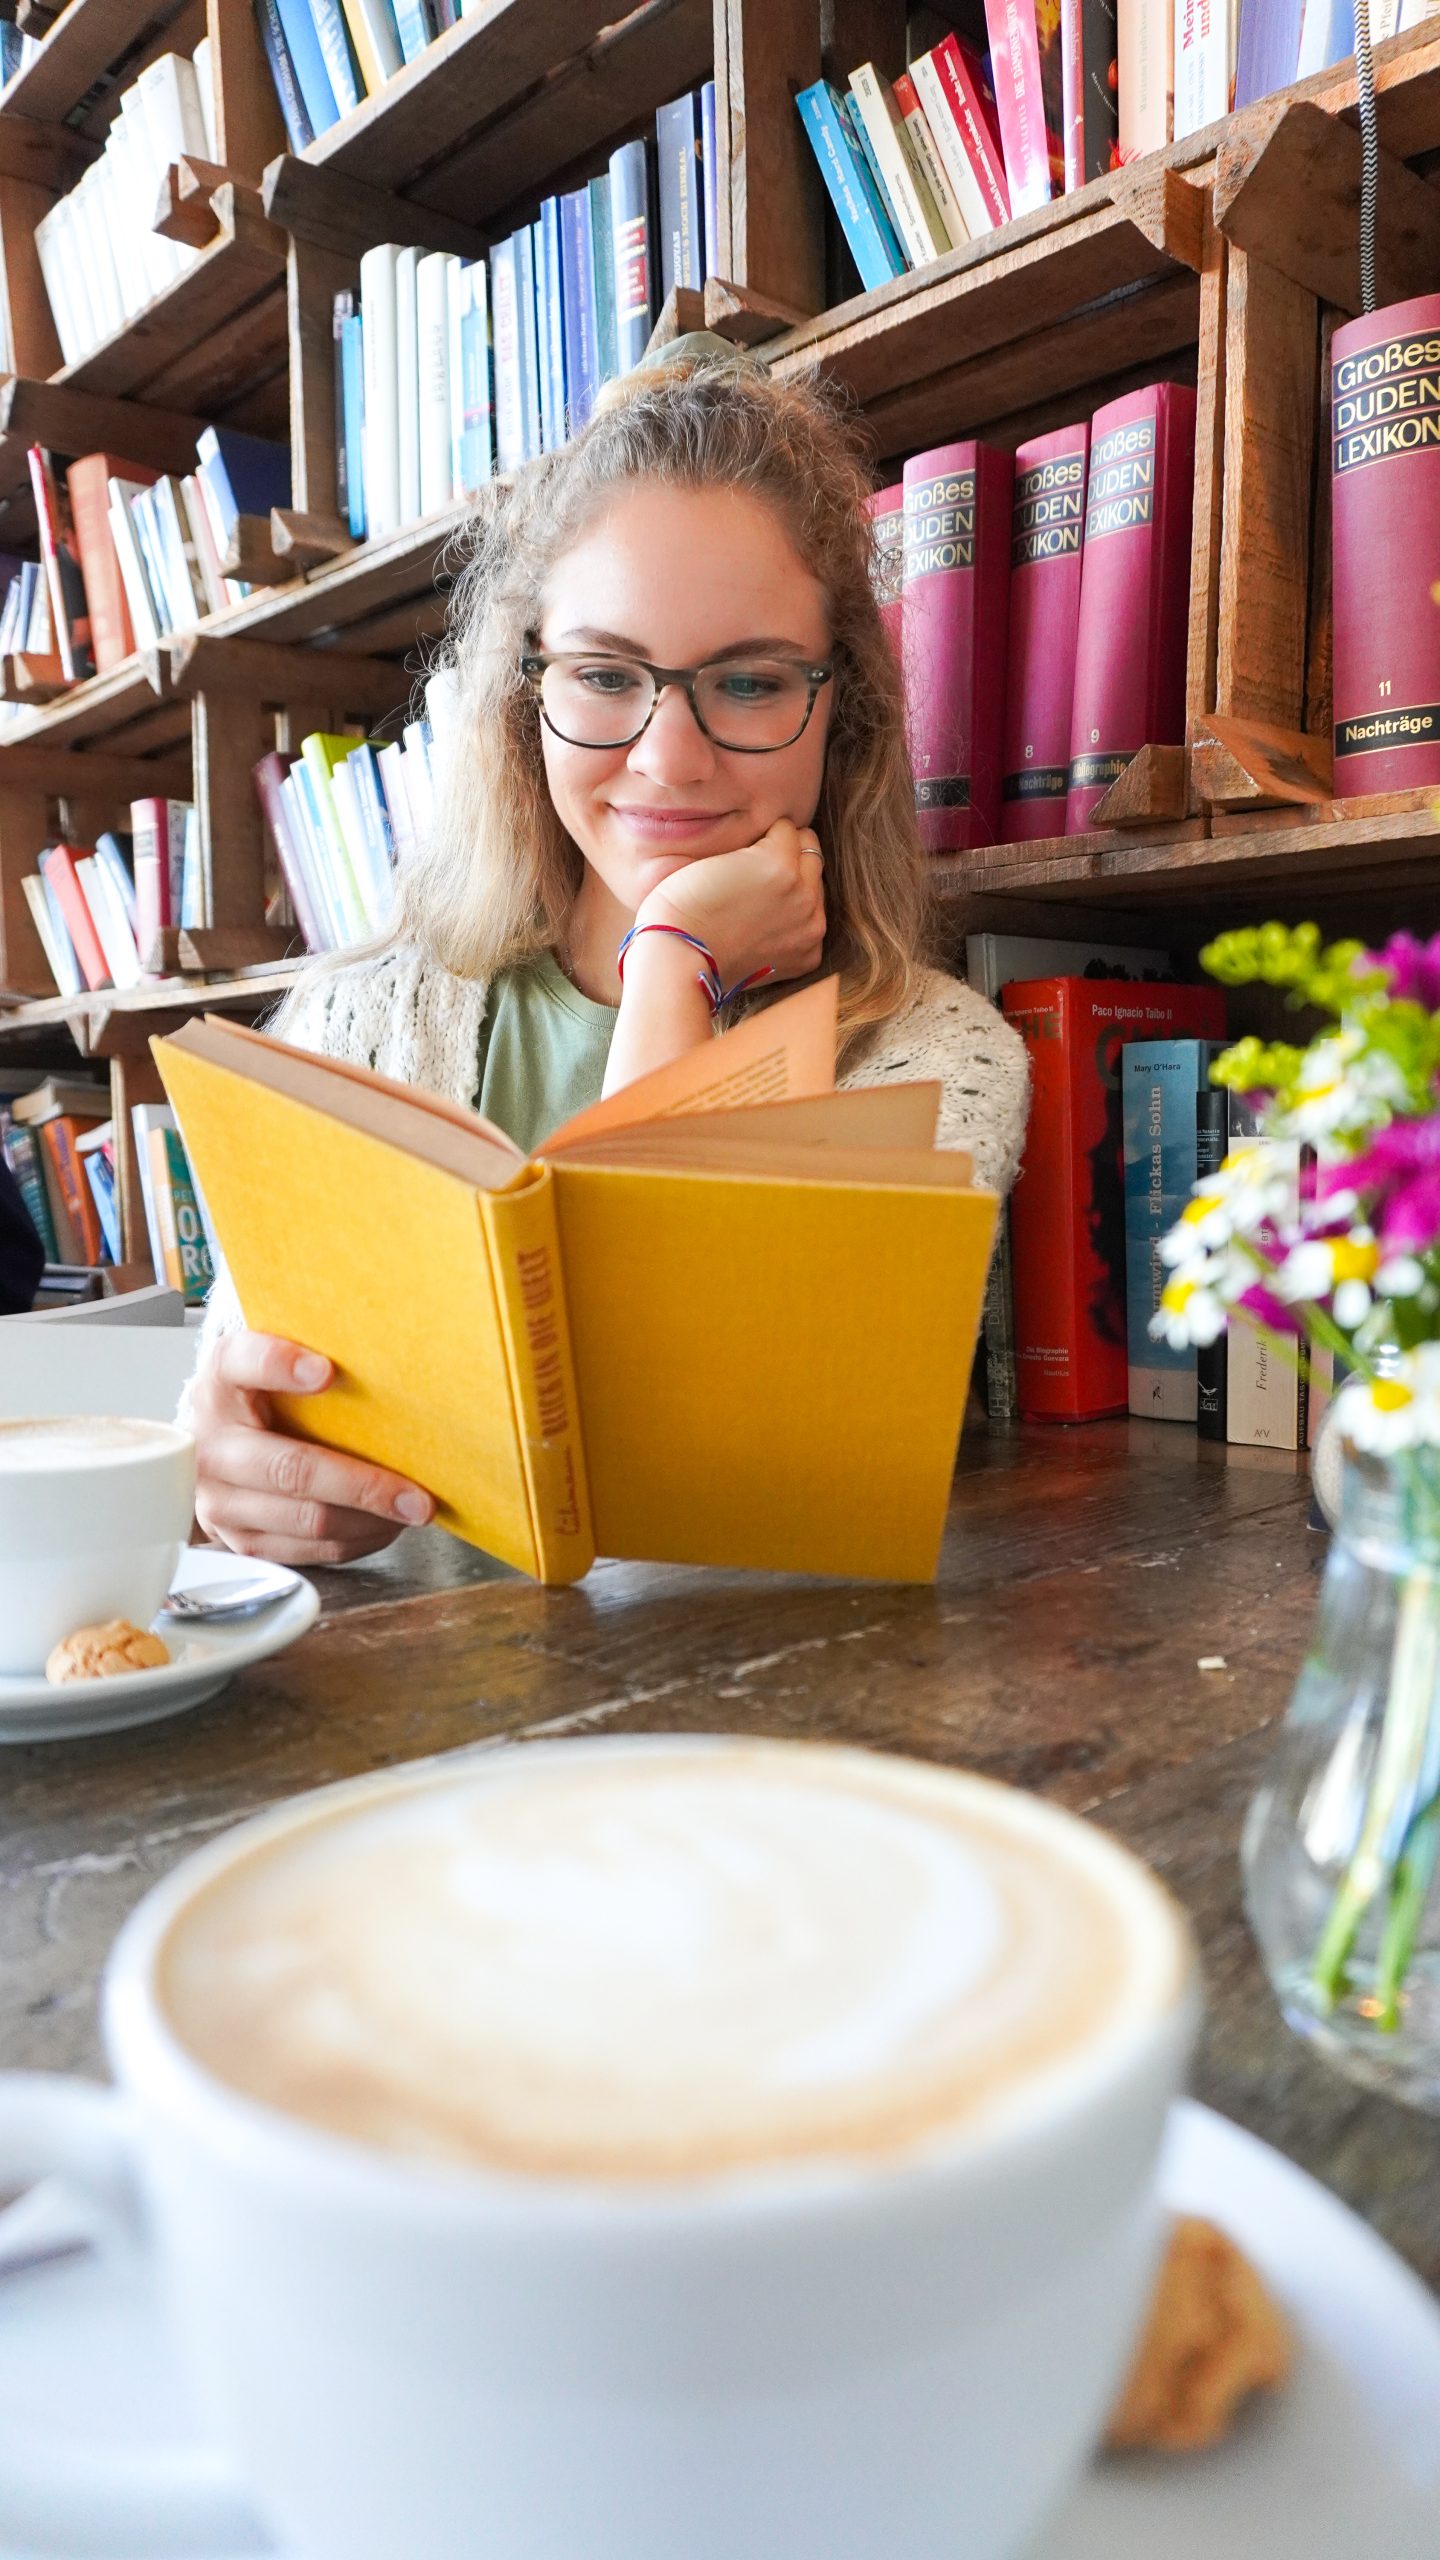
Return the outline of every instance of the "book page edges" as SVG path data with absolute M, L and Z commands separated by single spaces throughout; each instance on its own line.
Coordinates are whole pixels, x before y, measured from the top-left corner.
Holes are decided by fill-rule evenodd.
M 536 1153 L 545 1156 L 560 1152 L 579 1139 L 665 1117 L 702 1112 L 710 1109 L 822 1094 L 833 1090 L 838 1006 L 838 979 L 832 976 L 815 982 L 778 1003 L 746 1017 L 729 1030 L 577 1114 L 544 1140 Z
M 595 1556 L 574 1364 L 565 1299 L 552 1175 L 538 1167 L 531 1179 L 503 1194 L 479 1194 L 477 1205 L 488 1250 L 498 1313 L 505 1340 L 517 1444 L 525 1474 L 538 1578 L 549 1584 L 573 1583 L 587 1572 Z

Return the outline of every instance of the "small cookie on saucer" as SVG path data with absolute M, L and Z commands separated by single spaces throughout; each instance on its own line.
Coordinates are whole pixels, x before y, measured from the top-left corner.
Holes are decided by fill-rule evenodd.
M 1293 2347 L 1286 2322 L 1252 2266 L 1231 2240 L 1211 2223 L 1196 2217 L 1179 2217 L 1173 2225 L 1145 2329 L 1104 2441 L 1109 2450 L 1193 2451 L 1215 2444 L 1227 2433 L 1242 2401 L 1254 2390 L 1280 2388 L 1289 2376 Z
M 115 1619 L 105 1623 L 77 1629 L 54 1647 L 45 1664 L 45 1676 L 50 1683 L 59 1685 L 166 1667 L 172 1657 L 162 1638 L 141 1629 L 124 1619 Z

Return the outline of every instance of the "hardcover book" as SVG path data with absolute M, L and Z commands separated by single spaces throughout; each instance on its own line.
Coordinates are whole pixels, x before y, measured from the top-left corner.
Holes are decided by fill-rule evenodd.
M 1000 840 L 1010 842 L 1061 834 L 1065 829 L 1089 437 L 1088 423 L 1082 422 L 1017 447 L 1012 524 L 1008 662 Z
M 1231 0 L 1175 0 L 1174 33 L 1174 136 L 1177 140 L 1199 131 L 1230 112 L 1234 77 Z
M 700 91 L 701 127 L 701 181 L 702 187 L 704 272 L 706 277 L 719 274 L 719 164 L 716 84 L 713 79 L 704 83 Z
M 624 145 L 612 155 L 609 165 L 615 271 L 617 350 L 620 372 L 628 372 L 640 361 L 659 313 L 654 287 L 654 234 L 650 156 L 646 142 L 642 138 Z
M 396 1467 L 433 1492 L 441 1524 L 546 1582 L 575 1581 L 598 1554 L 923 1581 L 934 1574 L 997 1208 L 993 1195 L 970 1187 L 967 1158 L 935 1147 L 936 1085 L 833 1091 L 836 990 L 832 980 L 817 982 L 575 1117 L 527 1159 L 496 1127 L 451 1103 L 210 1017 L 154 1048 L 248 1324 L 310 1343 L 336 1362 L 336 1383 L 320 1396 L 281 1403 L 284 1427 Z M 416 1238 L 424 1238 L 426 1286 L 415 1288 Z
M 930 852 L 948 852 L 997 841 L 999 828 L 1013 473 L 1012 456 L 973 439 L 918 454 L 904 465 L 903 663 L 907 734 L 921 839 Z
M 913 156 L 928 183 L 947 236 L 948 247 L 963 246 L 970 236 L 967 223 L 911 75 L 907 73 L 895 81 L 894 94 Z
M 871 155 L 912 265 L 918 266 L 947 253 L 952 243 L 925 173 L 916 161 L 894 90 L 873 63 L 864 63 L 852 73 L 853 120 L 857 120 L 869 142 Z
M 490 252 L 489 271 L 494 340 L 496 466 L 501 475 L 516 471 L 525 458 L 525 419 L 521 365 L 516 250 L 514 237 L 496 243 Z
M 1440 293 L 1398 303 L 1336 328 L 1332 344 L 1332 453 L 1334 787 L 1337 798 L 1429 786 L 1440 780 L 1440 615 L 1433 600 L 1434 561 L 1430 533 L 1440 507 Z
M 906 259 L 874 183 L 843 99 L 830 83 L 822 80 L 798 94 L 797 103 L 848 248 L 866 290 L 874 289 L 906 271 Z
M 1197 1413 L 1197 1366 L 1194 1346 L 1179 1348 L 1149 1333 L 1168 1275 L 1158 1247 L 1185 1209 L 1197 1178 L 1197 1097 L 1208 1080 L 1211 1045 L 1203 1040 L 1180 1038 L 1129 1042 L 1121 1052 L 1129 1408 L 1131 1414 L 1153 1420 L 1195 1421 Z
M 1072 192 L 1118 165 L 1118 112 L 1119 96 L 1117 0 L 1061 0 L 1062 97 L 1065 189 Z M 1202 0 L 1205 6 L 1215 5 L 1215 0 Z
M 1225 1034 L 1224 995 L 1218 988 L 1061 978 L 1013 983 L 1002 991 L 1002 1011 L 1026 1040 L 1032 1067 L 1031 1112 L 1021 1172 L 1010 1201 L 1019 1411 L 1026 1418 L 1078 1421 L 1126 1411 L 1128 1402 L 1124 1180 L 1120 1058 L 1125 1042 L 1181 1035 L 1220 1040 Z
M 111 983 L 111 973 L 93 917 L 90 912 L 77 870 L 84 850 L 60 842 L 47 848 L 39 856 L 40 875 L 57 900 L 87 988 L 95 991 Z
M 704 286 L 704 216 L 701 175 L 701 126 L 699 92 L 690 92 L 658 110 L 656 120 L 662 300 L 677 285 L 697 290 Z
M 593 231 L 588 188 L 581 188 L 560 199 L 560 247 L 564 300 L 564 337 L 568 415 L 572 431 L 582 428 L 591 416 L 600 384 L 598 360 Z
M 1064 185 L 1063 100 L 1059 0 L 986 0 L 986 16 L 991 44 L 991 64 L 1012 216 L 1048 203 Z
M 95 669 L 104 673 L 133 653 L 136 642 L 123 576 L 109 521 L 109 478 L 121 477 L 133 485 L 152 485 L 158 475 L 147 467 L 95 452 L 73 462 L 67 475 L 71 511 L 90 624 Z
M 72 682 L 88 677 L 95 671 L 89 614 L 68 499 L 56 477 L 49 452 L 36 444 L 26 451 L 56 646 L 65 678 Z
M 1292 83 L 1296 79 L 1305 0 L 1240 0 L 1233 98 L 1237 111 Z M 1378 22 L 1373 29 L 1376 42 L 1382 37 Z
M 256 0 L 256 14 L 261 40 L 291 152 L 302 153 L 316 136 L 304 99 L 276 0 Z
M 872 494 L 865 502 L 872 528 L 872 582 L 884 625 L 898 664 L 903 668 L 904 505 L 903 482 Z
M 1171 138 L 1173 107 L 1173 61 L 1175 0 L 1117 0 L 1118 103 L 1118 155 L 1122 164 L 1165 147 Z
M 1209 1082 L 1209 1066 L 1216 1052 L 1207 1047 L 1206 1064 L 1196 1092 L 1196 1180 L 1201 1180 L 1218 1170 L 1230 1147 L 1230 1108 L 1235 1099 L 1225 1087 Z M 1222 1332 L 1213 1343 L 1198 1346 L 1195 1353 L 1197 1394 L 1196 1423 L 1199 1437 L 1223 1443 L 1227 1435 L 1227 1335 Z
M 911 73 L 939 152 L 951 179 L 971 238 L 1010 220 L 1011 206 L 994 94 L 979 53 L 964 38 L 952 33 L 911 65 Z
M 1067 833 L 1084 832 L 1094 808 L 1142 745 L 1179 743 L 1184 735 L 1196 403 L 1194 389 L 1165 382 L 1124 396 L 1095 412 L 1091 428 L 1066 820 Z
M 340 111 L 309 0 L 273 0 L 309 122 L 315 135 L 323 134 L 338 120 Z

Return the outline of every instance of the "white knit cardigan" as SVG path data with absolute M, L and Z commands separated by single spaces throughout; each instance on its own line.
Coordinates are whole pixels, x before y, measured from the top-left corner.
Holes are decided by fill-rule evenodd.
M 276 1028 L 286 1040 L 468 1106 L 475 1093 L 488 983 L 460 978 L 410 947 L 336 971 L 318 972 L 301 983 Z M 976 1182 L 1005 1193 L 1014 1177 L 1024 1139 L 1028 1099 L 1028 1059 L 1022 1040 L 991 1005 L 967 986 L 935 970 L 925 970 L 912 1001 L 873 1032 L 863 1053 L 836 1081 L 847 1089 L 891 1080 L 940 1082 L 939 1144 L 970 1152 Z M 199 1349 L 243 1321 L 228 1273 L 222 1267 L 211 1294 Z

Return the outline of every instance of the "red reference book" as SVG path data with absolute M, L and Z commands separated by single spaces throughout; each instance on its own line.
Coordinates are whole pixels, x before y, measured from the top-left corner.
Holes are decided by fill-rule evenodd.
M 39 870 L 57 898 L 88 989 L 107 988 L 112 982 L 110 969 L 76 869 L 77 861 L 84 858 L 84 853 L 62 842 L 44 850 L 39 857 Z
M 1020 445 L 1016 452 L 1012 527 L 1008 662 L 1000 840 L 1010 842 L 1062 834 L 1065 824 L 1089 437 L 1086 421 Z
M 1065 190 L 1070 193 L 1119 165 L 1117 0 L 1061 0 L 1061 41 Z
M 1143 744 L 1179 744 L 1184 734 L 1196 404 L 1194 388 L 1161 382 L 1098 409 L 1092 418 L 1065 831 L 1083 833 L 1098 802 Z
M 1011 206 L 995 97 L 980 53 L 967 39 L 952 32 L 911 66 L 911 73 L 973 238 L 1010 220 Z
M 901 482 L 875 493 L 864 502 L 872 527 L 872 582 L 884 627 L 898 663 L 902 663 L 904 535 L 904 488 Z
M 1179 1036 L 1219 1040 L 1225 1036 L 1225 998 L 1220 988 L 1076 978 L 1013 982 L 1001 991 L 1002 1011 L 1026 1041 L 1032 1069 L 1032 1098 L 1024 1156 L 1010 1203 L 1017 1397 L 1020 1416 L 1074 1422 L 1128 1411 L 1128 1381 L 1121 1052 L 1127 1041 Z
M 131 802 L 131 823 L 136 900 L 135 937 L 142 968 L 149 970 L 155 942 L 162 929 L 178 921 L 185 804 L 156 797 L 149 797 Z
M 1046 204 L 1064 188 L 1063 95 L 1059 0 L 985 0 L 993 81 L 1013 216 Z
M 971 439 L 918 454 L 904 465 L 903 670 L 907 734 L 920 836 L 928 851 L 949 852 L 996 841 L 999 823 L 1013 462 L 1010 454 Z
M 70 465 L 67 480 L 75 538 L 90 623 L 95 669 L 103 673 L 133 653 L 136 645 L 128 602 L 110 524 L 108 479 L 113 476 L 137 485 L 152 486 L 159 475 L 148 467 L 104 453 L 90 453 Z
M 1395 304 L 1336 329 L 1332 344 L 1332 458 L 1334 790 L 1338 798 L 1440 782 L 1440 612 L 1434 602 L 1434 528 L 1440 507 L 1440 293 Z

